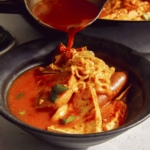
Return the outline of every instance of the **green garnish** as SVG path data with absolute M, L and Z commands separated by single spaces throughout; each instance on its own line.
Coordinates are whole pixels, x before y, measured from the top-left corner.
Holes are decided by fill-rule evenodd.
M 67 118 L 62 118 L 61 120 L 61 124 L 66 124 L 74 121 L 79 117 L 75 116 L 70 116 Z
M 55 86 L 53 86 L 52 90 L 56 92 L 57 94 L 62 93 L 68 90 L 68 87 L 65 86 L 61 84 L 55 84 Z
M 55 84 L 52 89 L 50 96 L 50 99 L 52 102 L 56 102 L 58 98 L 58 95 L 68 90 L 69 88 L 61 84 Z
M 21 99 L 24 94 L 23 93 L 19 93 L 17 96 L 17 99 Z
M 58 98 L 58 94 L 54 92 L 53 91 L 50 95 L 50 99 L 52 102 L 56 102 Z

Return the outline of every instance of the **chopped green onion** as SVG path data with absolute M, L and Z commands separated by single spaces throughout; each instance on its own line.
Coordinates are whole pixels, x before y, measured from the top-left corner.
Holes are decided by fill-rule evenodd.
M 21 99 L 22 98 L 24 94 L 23 93 L 19 93 L 17 96 L 17 99 Z
M 50 99 L 52 102 L 56 102 L 58 98 L 58 94 L 54 92 L 53 91 L 50 95 Z
M 55 84 L 55 86 L 51 89 L 54 91 L 59 94 L 60 93 L 62 93 L 68 90 L 68 87 L 65 86 L 61 84 Z
M 66 119 L 67 118 L 62 118 L 61 120 L 61 124 L 66 124 L 74 121 L 79 117 L 75 116 L 70 116 Z
M 51 93 L 50 94 L 50 99 L 52 102 L 56 102 L 58 98 L 58 95 L 68 90 L 68 87 L 65 86 L 61 84 L 55 84 L 52 89 Z

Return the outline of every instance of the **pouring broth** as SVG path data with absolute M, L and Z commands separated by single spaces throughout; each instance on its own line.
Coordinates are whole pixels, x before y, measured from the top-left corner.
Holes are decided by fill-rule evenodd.
M 98 16 L 99 10 L 97 6 L 90 2 L 86 0 L 44 0 L 40 1 L 36 4 L 35 5 L 32 10 L 33 14 L 41 21 L 49 26 L 53 27 L 54 28 L 68 33 L 69 40 L 68 43 L 68 49 L 70 49 L 72 47 L 74 38 L 74 35 L 79 31 L 86 27 L 87 23 L 91 22 L 94 19 Z

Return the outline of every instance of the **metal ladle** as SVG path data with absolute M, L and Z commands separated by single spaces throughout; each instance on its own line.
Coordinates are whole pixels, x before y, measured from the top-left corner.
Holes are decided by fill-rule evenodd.
M 41 24 L 47 27 L 53 28 L 55 28 L 41 21 L 32 13 L 32 9 L 34 5 L 40 1 L 41 0 L 24 0 L 25 5 L 27 10 L 34 19 Z M 95 18 L 90 22 L 89 22 L 84 26 L 87 26 L 94 22 L 99 16 L 101 12 L 102 9 L 108 0 L 86 0 L 89 1 L 94 4 L 96 5 L 99 10 L 99 12 Z

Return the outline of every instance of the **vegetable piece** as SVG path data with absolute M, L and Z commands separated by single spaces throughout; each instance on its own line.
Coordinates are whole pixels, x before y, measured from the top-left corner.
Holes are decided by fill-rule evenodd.
M 50 99 L 52 102 L 56 102 L 58 98 L 58 95 L 61 93 L 65 92 L 70 88 L 68 88 L 65 86 L 61 84 L 55 84 L 55 86 L 53 86 L 52 91 L 50 95 Z
M 143 20 L 149 20 L 150 19 L 148 15 L 148 14 L 145 13 L 141 16 L 145 19 Z
M 54 91 L 59 94 L 60 93 L 62 93 L 68 90 L 69 89 L 65 86 L 61 84 L 57 84 L 51 89 Z
M 64 105 L 63 105 L 57 109 L 57 110 L 53 116 L 52 116 L 51 120 L 54 121 L 59 121 L 62 117 L 66 115 L 68 109 L 68 105 L 66 104 Z
M 58 94 L 54 92 L 53 91 L 50 95 L 50 99 L 52 102 L 56 102 L 58 98 Z
M 66 124 L 74 121 L 79 117 L 75 116 L 70 116 L 66 119 L 67 118 L 62 118 L 61 120 L 61 124 Z
M 17 99 L 21 99 L 23 95 L 23 93 L 18 93 L 16 97 Z

